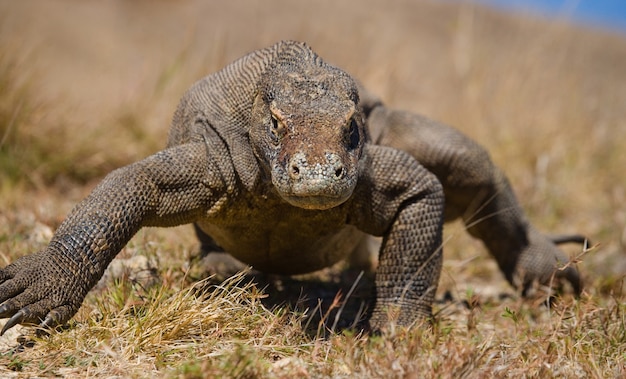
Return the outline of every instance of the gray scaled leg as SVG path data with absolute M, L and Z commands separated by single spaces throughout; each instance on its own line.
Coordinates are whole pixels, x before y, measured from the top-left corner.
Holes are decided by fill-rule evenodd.
M 399 325 L 409 326 L 418 321 L 430 317 L 442 264 L 442 239 L 444 197 L 442 188 L 436 177 L 424 168 L 410 155 L 396 149 L 368 144 L 365 149 L 363 163 L 364 168 L 353 196 L 349 222 L 367 234 L 383 237 L 375 279 L 376 303 L 371 315 L 370 325 L 374 331 L 384 329 L 390 319 L 395 319 Z
M 371 112 L 368 122 L 377 135 L 377 143 L 406 151 L 437 176 L 444 187 L 446 202 L 446 221 L 461 217 L 471 235 L 480 239 L 495 259 L 506 278 L 514 287 L 526 294 L 533 283 L 550 284 L 553 278 L 569 281 L 576 295 L 580 293 L 582 284 L 577 268 L 567 264 L 569 260 L 550 238 L 537 231 L 527 220 L 504 173 L 493 164 L 486 150 L 475 142 L 451 127 L 437 123 L 424 117 L 406 112 L 388 110 L 380 106 Z
M 99 184 L 87 198 L 77 205 L 55 233 L 50 243 L 43 251 L 22 257 L 0 270 L 0 318 L 10 317 L 0 333 L 19 323 L 37 324 L 45 328 L 66 322 L 77 312 L 86 294 L 98 281 L 113 258 L 139 229 L 146 226 L 171 226 L 194 222 L 219 209 L 225 201 L 231 184 L 224 181 L 221 173 L 233 168 L 226 165 L 218 167 L 214 153 L 203 143 L 190 143 L 169 148 L 140 161 L 112 172 Z

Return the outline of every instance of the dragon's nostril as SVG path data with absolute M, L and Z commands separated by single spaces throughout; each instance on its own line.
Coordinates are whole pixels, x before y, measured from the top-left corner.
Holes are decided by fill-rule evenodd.
M 291 172 L 292 176 L 298 176 L 300 174 L 300 170 L 296 165 L 292 165 L 291 168 Z
M 335 177 L 339 179 L 343 177 L 345 173 L 345 171 L 343 167 L 342 167 L 335 169 Z

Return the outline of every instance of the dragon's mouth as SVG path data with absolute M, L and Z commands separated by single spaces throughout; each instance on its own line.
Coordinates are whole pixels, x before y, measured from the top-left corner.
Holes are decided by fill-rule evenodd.
M 273 165 L 272 176 L 272 182 L 280 197 L 288 203 L 299 208 L 315 210 L 321 210 L 333 208 L 339 206 L 350 198 L 356 186 L 357 180 L 357 171 L 349 169 L 352 165 L 334 162 L 330 159 L 328 164 L 310 164 L 303 157 L 303 153 L 294 156 L 302 161 L 294 163 L 296 159 L 291 159 L 288 164 L 281 164 L 277 162 Z M 328 154 L 336 161 L 340 159 L 334 154 Z
M 341 196 L 333 195 L 314 195 L 292 194 L 281 194 L 281 196 L 285 201 L 294 206 L 305 209 L 316 210 L 322 210 L 334 208 L 342 204 L 350 198 L 352 192 Z

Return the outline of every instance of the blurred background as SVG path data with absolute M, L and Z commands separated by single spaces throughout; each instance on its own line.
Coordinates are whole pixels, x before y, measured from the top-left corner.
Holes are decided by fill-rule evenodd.
M 352 73 L 391 107 L 410 110 L 454 126 L 486 146 L 495 162 L 507 172 L 531 221 L 547 232 L 582 232 L 600 246 L 584 257 L 583 270 L 594 291 L 610 291 L 623 286 L 626 262 L 626 36 L 624 1 L 534 1 L 372 0 L 350 1 L 320 0 L 301 1 L 277 0 L 254 1 L 136 0 L 32 0 L 24 1 L 0 0 L 0 213 L 7 234 L 14 233 L 26 209 L 35 220 L 55 228 L 69 210 L 101 177 L 113 169 L 156 152 L 165 145 L 170 120 L 181 94 L 195 81 L 248 52 L 286 38 L 305 41 L 326 60 Z M 465 265 L 468 259 L 486 260 L 483 248 L 463 234 L 461 224 L 445 229 L 450 238 L 446 248 L 447 270 L 459 270 L 473 277 L 491 278 L 480 264 Z M 444 273 L 442 287 L 453 279 Z M 576 245 L 568 253 L 581 253 Z
M 519 13 L 525 13 L 543 16 L 547 18 L 558 18 L 563 20 L 585 25 L 607 29 L 611 29 L 622 33 L 626 32 L 626 3 L 620 0 L 504 0 L 476 0 L 477 2 L 493 6 L 500 9 Z

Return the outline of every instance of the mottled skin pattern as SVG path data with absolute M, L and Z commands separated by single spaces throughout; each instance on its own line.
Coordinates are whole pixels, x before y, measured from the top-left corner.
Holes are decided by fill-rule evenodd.
M 11 317 L 1 332 L 21 322 L 48 327 L 66 322 L 76 313 L 88 291 L 96 284 L 113 258 L 139 229 L 146 226 L 171 226 L 195 222 L 202 237 L 258 270 L 283 274 L 299 274 L 327 267 L 349 256 L 365 235 L 383 236 L 375 279 L 376 301 L 370 320 L 372 329 L 383 329 L 393 313 L 400 325 L 410 325 L 429 316 L 442 265 L 442 225 L 445 220 L 463 217 L 471 234 L 482 240 L 510 282 L 520 290 L 533 281 L 548 283 L 553 275 L 567 279 L 578 293 L 581 281 L 574 267 L 558 270 L 567 260 L 548 237 L 544 237 L 528 224 L 503 173 L 492 164 L 485 150 L 455 130 L 416 115 L 388 110 L 344 72 L 325 63 L 303 43 L 280 42 L 273 46 L 252 53 L 196 83 L 183 97 L 174 116 L 167 148 L 145 159 L 112 172 L 68 215 L 45 250 L 19 259 L 0 271 L 0 317 Z

